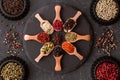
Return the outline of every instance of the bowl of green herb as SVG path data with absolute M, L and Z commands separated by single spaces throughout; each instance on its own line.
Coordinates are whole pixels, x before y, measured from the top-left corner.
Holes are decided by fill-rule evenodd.
M 27 69 L 27 65 L 25 63 L 21 58 L 17 57 L 9 56 L 11 57 L 8 57 L 2 60 L 0 64 L 0 76 L 2 80 L 26 80 L 27 76 L 26 74 L 28 70 Z

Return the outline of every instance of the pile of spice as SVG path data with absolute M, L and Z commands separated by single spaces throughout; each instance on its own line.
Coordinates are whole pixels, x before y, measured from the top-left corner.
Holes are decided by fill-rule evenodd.
M 22 66 L 16 63 L 12 62 L 9 62 L 3 66 L 1 70 L 0 75 L 4 80 L 21 80 L 23 76 L 23 70 Z
M 97 68 L 96 69 L 96 76 L 97 80 L 118 80 L 118 74 L 119 74 L 117 65 L 109 62 L 104 62 L 100 64 L 99 64 Z
M 63 24 L 64 30 L 65 32 L 69 32 L 75 27 L 76 23 L 73 19 L 68 19 L 64 24 L 64 26 Z
M 102 49 L 103 51 L 109 55 L 110 55 L 111 50 L 114 50 L 117 46 L 114 41 L 115 41 L 115 38 L 113 30 L 112 30 L 108 28 L 106 28 L 104 33 L 101 34 L 103 35 L 99 37 L 97 41 L 97 44 L 96 45 L 98 49 Z
M 74 46 L 71 44 L 67 42 L 63 42 L 62 45 L 62 49 L 69 53 L 73 53 L 74 51 Z
M 8 50 L 7 53 L 11 54 L 9 55 L 13 55 L 13 56 L 18 54 L 22 51 L 23 51 L 22 39 L 21 41 L 20 36 L 21 34 L 17 32 L 16 32 L 14 28 L 11 28 L 6 32 L 4 41 L 2 42 L 4 43 L 8 46 Z
M 2 0 L 3 5 L 2 3 L 2 5 L 4 10 L 7 14 L 14 15 L 14 16 L 17 15 L 21 14 L 23 12 L 24 8 L 24 0 Z
M 49 35 L 44 32 L 42 32 L 38 34 L 37 38 L 41 43 L 45 43 L 49 41 Z
M 54 45 L 55 44 L 60 45 L 62 41 L 62 36 L 58 33 L 56 33 L 53 38 Z
M 63 25 L 62 21 L 58 20 L 55 20 L 54 24 L 53 22 L 53 27 L 55 31 L 61 31 L 63 26 Z
M 96 9 L 95 10 L 98 17 L 104 20 L 107 20 L 108 21 L 115 18 L 119 10 L 118 5 L 115 1 L 116 0 L 99 0 L 97 4 L 96 5 Z

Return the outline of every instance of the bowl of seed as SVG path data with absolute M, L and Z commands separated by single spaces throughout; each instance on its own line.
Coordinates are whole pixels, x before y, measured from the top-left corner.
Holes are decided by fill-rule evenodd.
M 30 4 L 29 0 L 0 0 L 0 9 L 3 16 L 8 19 L 13 20 L 18 20 L 23 18 L 24 17 L 25 17 L 29 10 Z
M 27 77 L 26 72 L 28 75 L 27 70 L 28 72 L 27 68 L 28 69 L 26 64 L 25 63 L 21 58 L 17 57 L 9 56 L 11 57 L 8 57 L 2 60 L 0 64 L 0 76 L 2 80 L 26 80 Z
M 104 56 L 99 58 L 95 61 L 94 61 L 93 65 L 92 63 L 91 74 L 92 80 L 120 80 L 120 66 L 119 62 L 116 58 L 109 56 Z
M 104 25 L 110 25 L 116 23 L 120 17 L 120 4 L 119 0 L 93 0 L 90 8 L 90 12 L 93 19 L 98 23 Z

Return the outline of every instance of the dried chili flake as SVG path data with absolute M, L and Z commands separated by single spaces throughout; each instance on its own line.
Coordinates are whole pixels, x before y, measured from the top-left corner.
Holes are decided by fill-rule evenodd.
M 100 64 L 99 64 L 97 68 L 96 69 L 96 76 L 97 80 L 118 80 L 118 69 L 117 65 L 109 62 L 104 62 Z
M 41 43 L 45 43 L 49 41 L 49 35 L 44 32 L 42 32 L 38 34 L 37 38 Z
M 54 20 L 56 21 L 53 23 L 54 30 L 57 31 L 61 31 L 63 26 L 63 25 L 62 21 L 58 20 Z

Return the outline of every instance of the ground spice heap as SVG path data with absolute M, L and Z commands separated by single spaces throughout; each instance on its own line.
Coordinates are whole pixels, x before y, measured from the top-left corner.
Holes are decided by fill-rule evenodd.
M 108 28 L 106 28 L 104 33 L 102 33 L 102 36 L 98 37 L 97 44 L 96 43 L 97 48 L 102 50 L 109 55 L 110 55 L 111 50 L 115 50 L 113 49 L 117 48 L 117 46 L 115 42 L 115 38 L 113 30 L 112 30 Z
M 6 33 L 5 35 L 5 39 L 4 39 L 3 43 L 7 45 L 8 47 L 7 53 L 9 53 L 9 54 L 14 56 L 17 55 L 22 51 L 23 51 L 22 39 L 21 41 L 20 37 L 20 33 L 16 32 L 14 28 L 10 28 Z

